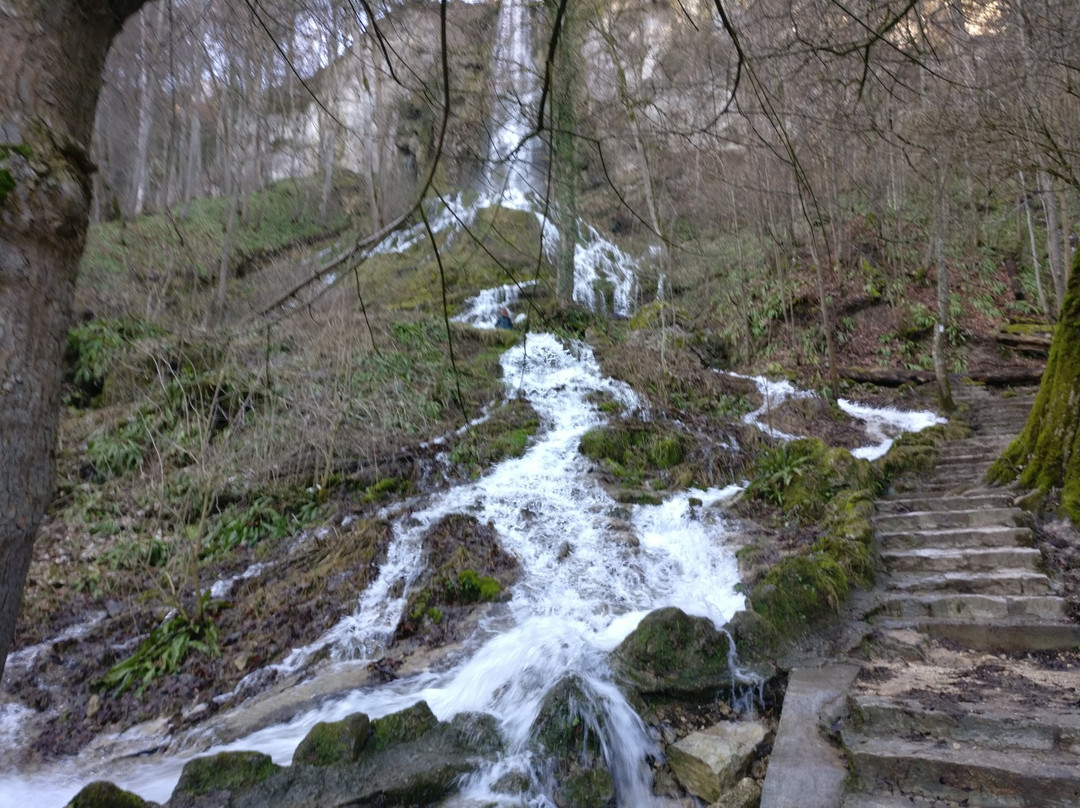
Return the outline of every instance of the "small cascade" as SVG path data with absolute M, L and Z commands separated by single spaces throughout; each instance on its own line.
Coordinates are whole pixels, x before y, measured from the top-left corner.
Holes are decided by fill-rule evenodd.
M 463 311 L 451 318 L 453 322 L 465 323 L 479 329 L 489 330 L 494 328 L 501 309 L 512 307 L 518 300 L 522 291 L 535 286 L 536 281 L 525 281 L 518 284 L 509 284 L 491 289 L 483 290 L 477 295 L 467 300 L 464 305 Z
M 886 454 L 896 438 L 906 432 L 918 432 L 933 425 L 945 423 L 946 419 L 930 411 L 902 411 L 892 407 L 876 407 L 839 398 L 836 404 L 848 415 L 863 422 L 867 437 L 872 443 L 851 450 L 853 456 L 869 460 L 874 460 Z M 746 376 L 729 371 L 729 376 L 750 380 L 754 382 L 763 400 L 762 405 L 752 412 L 743 416 L 744 423 L 753 426 L 772 438 L 784 442 L 798 439 L 805 436 L 789 434 L 773 427 L 770 414 L 786 401 L 819 397 L 815 391 L 798 390 L 788 380 L 772 381 L 762 376 Z

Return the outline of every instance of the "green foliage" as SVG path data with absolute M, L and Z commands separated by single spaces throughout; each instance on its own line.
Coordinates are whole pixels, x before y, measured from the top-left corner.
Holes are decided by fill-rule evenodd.
M 454 599 L 462 603 L 490 602 L 498 599 L 501 593 L 502 588 L 498 580 L 489 576 L 482 576 L 472 570 L 462 570 L 458 575 L 456 593 Z
M 240 546 L 251 547 L 266 541 L 275 541 L 285 537 L 317 520 L 321 516 L 324 494 L 323 489 L 312 488 L 308 491 L 293 490 L 278 494 L 265 493 L 256 495 L 246 506 L 229 508 L 214 519 L 208 531 L 204 547 L 204 554 L 209 557 L 220 556 Z
M 779 506 L 783 506 L 785 493 L 797 477 L 801 477 L 813 458 L 811 454 L 802 452 L 788 443 L 783 443 L 778 447 L 768 450 L 760 456 L 757 462 L 757 473 L 747 489 L 748 493 L 764 497 Z
M 99 683 L 102 687 L 120 693 L 137 685 L 136 696 L 140 696 L 156 678 L 177 673 L 190 652 L 196 651 L 211 657 L 219 656 L 218 629 L 205 607 L 202 620 L 194 620 L 182 612 L 172 616 L 152 631 L 131 656 L 111 667 Z
M 141 468 L 144 458 L 144 447 L 148 445 L 149 439 L 148 427 L 145 421 L 137 416 L 111 431 L 98 430 L 88 442 L 87 458 L 92 465 L 96 476 L 100 479 L 107 479 L 124 475 Z
M 149 323 L 135 319 L 106 319 L 93 320 L 69 330 L 65 358 L 73 390 L 68 394 L 67 403 L 77 406 L 84 407 L 94 404 L 104 388 L 106 377 L 132 342 L 159 335 L 160 331 Z
M 111 571 L 128 570 L 135 570 L 147 567 L 162 567 L 168 562 L 170 555 L 170 548 L 161 538 L 154 536 L 146 540 L 130 539 L 117 543 L 102 553 L 99 558 Z

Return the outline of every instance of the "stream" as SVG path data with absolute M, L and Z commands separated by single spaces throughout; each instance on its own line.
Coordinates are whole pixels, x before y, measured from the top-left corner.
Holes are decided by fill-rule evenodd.
M 508 752 L 464 783 L 461 798 L 470 804 L 520 804 L 520 797 L 494 793 L 491 784 L 510 771 L 531 775 L 544 764 L 531 758 L 530 731 L 545 695 L 566 677 L 575 676 L 589 696 L 620 807 L 633 808 L 654 804 L 648 759 L 659 749 L 613 680 L 607 656 L 651 610 L 672 605 L 722 627 L 743 604 L 735 555 L 741 539 L 721 507 L 740 487 L 674 493 L 660 505 L 621 505 L 604 492 L 577 447 L 584 432 L 607 421 L 596 400 L 614 400 L 625 415 L 648 417 L 647 405 L 626 385 L 603 375 L 588 345 L 564 342 L 549 334 L 530 333 L 501 357 L 507 397 L 524 396 L 538 413 L 542 425 L 524 455 L 495 465 L 480 479 L 389 508 L 382 515 L 394 524 L 387 560 L 350 615 L 310 645 L 292 650 L 276 667 L 286 673 L 308 667 L 318 679 L 383 657 L 405 604 L 408 587 L 422 573 L 422 534 L 447 514 L 465 513 L 492 525 L 504 550 L 520 562 L 522 573 L 507 603 L 482 623 L 449 670 L 421 672 L 380 686 L 347 690 L 297 716 L 219 746 L 204 728 L 179 739 L 142 730 L 137 742 L 169 751 L 125 757 L 123 736 L 110 738 L 74 758 L 51 762 L 36 771 L 0 771 L 0 807 L 60 808 L 86 783 L 105 778 L 149 800 L 167 801 L 185 762 L 196 755 L 238 749 L 262 751 L 287 766 L 298 743 L 317 722 L 337 720 L 359 711 L 376 718 L 425 700 L 440 721 L 470 710 L 494 715 Z M 503 104 L 492 147 L 489 189 L 472 208 L 454 199 L 432 218 L 434 230 L 453 229 L 474 218 L 477 208 L 498 204 L 536 212 L 548 250 L 558 237 L 536 198 L 535 141 L 523 140 L 528 130 L 521 103 L 537 97 L 536 71 L 528 51 L 530 4 L 509 0 L 502 4 L 494 62 L 498 94 L 515 102 Z M 581 304 L 616 315 L 629 314 L 635 293 L 637 263 L 585 223 L 579 223 L 574 298 Z M 492 328 L 499 307 L 513 305 L 522 287 L 511 284 L 473 297 L 456 319 L 484 328 Z M 929 424 L 928 418 L 887 417 L 865 408 L 853 414 L 875 424 L 875 450 L 899 431 Z M 0 745 L 15 746 L 28 708 L 11 703 L 0 708 Z M 768 431 L 763 413 L 785 395 L 803 395 L 787 384 L 755 379 L 767 404 L 748 421 Z M 407 250 L 424 234 L 405 230 L 373 249 L 373 253 Z M 543 808 L 554 804 L 541 791 L 530 804 Z

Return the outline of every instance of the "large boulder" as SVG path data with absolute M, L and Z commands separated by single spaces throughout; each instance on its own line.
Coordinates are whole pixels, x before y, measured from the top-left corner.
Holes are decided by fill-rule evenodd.
M 242 795 L 257 785 L 283 770 L 273 762 L 269 756 L 258 752 L 240 751 L 223 753 L 191 759 L 184 767 L 169 802 L 170 808 L 214 808 L 231 805 L 238 795 Z
M 602 808 L 613 803 L 615 795 L 614 781 L 602 754 L 599 720 L 586 686 L 578 677 L 567 677 L 556 684 L 544 698 L 531 732 L 536 757 L 547 761 L 550 775 L 555 784 L 552 796 L 558 808 Z
M 674 606 L 652 612 L 643 619 L 639 625 L 613 652 L 611 664 L 620 682 L 643 696 L 660 695 L 676 697 L 690 697 L 713 694 L 732 685 L 732 672 L 729 662 L 730 641 L 727 635 L 716 629 L 709 619 L 689 616 Z
M 475 769 L 482 758 L 496 756 L 502 749 L 493 717 L 473 714 L 459 716 L 450 722 L 439 722 L 424 701 L 405 710 L 371 721 L 359 713 L 341 721 L 317 725 L 299 745 L 291 768 L 275 768 L 257 782 L 241 781 L 236 789 L 202 791 L 202 799 L 191 800 L 178 784 L 169 808 L 300 808 L 348 804 L 376 804 L 382 806 L 405 806 L 426 805 L 440 801 L 455 788 L 461 776 Z
M 679 783 L 689 792 L 709 804 L 717 802 L 723 793 L 736 787 L 749 767 L 756 752 L 766 737 L 765 725 L 756 721 L 721 722 L 701 731 L 694 731 L 667 749 L 669 764 Z
M 147 802 L 135 794 L 124 790 L 109 781 L 97 781 L 89 784 L 79 791 L 66 808 L 148 808 L 153 804 Z
M 368 741 L 370 730 L 370 722 L 367 716 L 358 712 L 338 722 L 320 722 L 312 728 L 295 750 L 292 761 L 293 765 L 323 766 L 355 762 L 360 756 Z

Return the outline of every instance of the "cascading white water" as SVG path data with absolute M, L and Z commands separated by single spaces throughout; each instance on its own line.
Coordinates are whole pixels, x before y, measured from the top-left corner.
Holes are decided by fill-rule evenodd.
M 504 0 L 500 7 L 492 63 L 495 109 L 489 154 L 488 191 L 501 198 L 506 206 L 524 209 L 528 199 L 539 194 L 537 171 L 538 138 L 529 134 L 534 129 L 528 117 L 535 115 L 540 93 L 539 82 L 532 51 L 532 10 L 524 0 Z
M 509 395 L 525 395 L 542 420 L 543 431 L 522 457 L 504 461 L 479 480 L 450 489 L 396 520 L 388 559 L 354 613 L 284 665 L 296 666 L 316 649 L 329 646 L 335 657 L 372 659 L 380 656 L 400 617 L 405 595 L 399 591 L 420 573 L 422 532 L 446 514 L 465 512 L 493 525 L 505 550 L 518 558 L 522 571 L 499 627 L 482 628 L 475 651 L 449 672 L 424 674 L 349 694 L 285 724 L 261 730 L 225 748 L 262 750 L 287 764 L 297 743 L 317 721 L 338 719 L 357 710 L 376 717 L 425 700 L 442 720 L 462 711 L 484 711 L 496 716 L 510 753 L 495 767 L 479 774 L 467 784 L 466 795 L 493 801 L 490 785 L 507 766 L 530 771 L 530 731 L 549 688 L 570 675 L 582 683 L 623 806 L 640 806 L 650 802 L 648 755 L 655 751 L 642 723 L 613 682 L 605 657 L 651 609 L 673 605 L 722 625 L 743 602 L 734 591 L 738 573 L 723 513 L 713 506 L 732 492 L 716 490 L 678 493 L 661 506 L 633 506 L 625 515 L 589 472 L 589 462 L 577 450 L 582 434 L 606 419 L 589 396 L 601 391 L 630 412 L 642 406 L 628 387 L 604 377 L 586 345 L 565 346 L 551 335 L 537 334 L 505 353 L 502 362 Z M 83 782 L 105 776 L 150 799 L 167 799 L 184 759 L 179 756 L 161 761 L 122 761 L 86 768 L 71 760 L 39 776 L 0 776 L 0 793 L 35 794 L 40 808 L 63 805 Z M 701 503 L 690 504 L 691 492 Z

